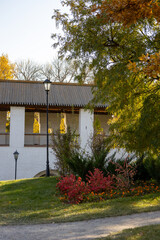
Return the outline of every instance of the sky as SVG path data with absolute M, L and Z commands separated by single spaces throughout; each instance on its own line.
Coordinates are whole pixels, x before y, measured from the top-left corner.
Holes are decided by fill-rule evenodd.
M 12 63 L 16 61 L 25 60 L 29 59 L 38 63 L 43 64 L 50 62 L 56 57 L 57 51 L 52 48 L 53 41 L 51 38 L 51 34 L 58 31 L 55 24 L 55 21 L 51 18 L 54 12 L 54 9 L 64 9 L 61 5 L 60 0 L 0 0 L 0 56 L 3 54 L 8 54 L 9 59 Z

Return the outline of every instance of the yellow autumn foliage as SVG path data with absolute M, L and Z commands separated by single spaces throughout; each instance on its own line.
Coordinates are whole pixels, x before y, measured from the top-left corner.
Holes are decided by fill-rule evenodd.
M 140 61 L 136 63 L 130 61 L 128 65 L 128 69 L 133 72 L 143 72 L 143 74 L 154 80 L 155 79 L 159 79 L 160 71 L 160 52 L 155 53 L 150 55 L 148 54 L 144 55 L 144 54 L 140 57 L 139 58 Z
M 160 8 L 159 1 L 157 0 L 111 0 L 113 1 L 104 0 L 101 6 L 95 6 L 93 7 L 93 11 L 97 12 L 97 16 L 100 18 L 105 15 L 107 17 L 103 20 L 104 22 L 113 21 L 119 22 L 121 23 L 125 26 L 130 25 L 135 23 L 140 19 L 150 18 L 154 17 L 159 23 L 160 19 Z
M 98 118 L 95 118 L 94 125 L 95 132 L 98 134 L 102 134 L 103 132 L 103 127 L 102 129 L 101 124 Z
M 39 117 L 39 113 L 35 112 L 34 114 L 34 118 L 33 129 L 33 133 L 40 133 L 40 128 Z
M 60 132 L 61 134 L 65 134 L 67 131 L 67 129 L 65 117 L 63 113 L 61 115 L 60 128 Z
M 3 55 L 1 56 L 0 57 L 0 79 L 13 79 L 14 75 L 14 64 L 11 64 L 8 58 L 8 55 Z

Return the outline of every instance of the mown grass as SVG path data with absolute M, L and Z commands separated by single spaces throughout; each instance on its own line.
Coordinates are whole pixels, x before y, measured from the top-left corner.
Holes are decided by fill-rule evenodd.
M 117 216 L 150 211 L 160 210 L 160 193 L 148 194 L 149 195 L 122 198 L 112 199 L 100 202 L 88 203 L 84 203 L 77 205 L 71 204 L 67 204 L 60 201 L 56 193 L 56 185 L 57 181 L 55 177 L 46 178 L 28 179 L 13 181 L 0 181 L 0 225 L 13 224 L 28 224 L 39 223 L 62 222 L 84 220 L 107 217 L 110 216 Z
M 132 229 L 123 230 L 121 233 L 114 234 L 109 236 L 105 238 L 96 239 L 99 240 L 152 240 L 159 240 L 160 238 L 160 225 L 153 225 L 155 226 L 150 226 L 140 227 Z

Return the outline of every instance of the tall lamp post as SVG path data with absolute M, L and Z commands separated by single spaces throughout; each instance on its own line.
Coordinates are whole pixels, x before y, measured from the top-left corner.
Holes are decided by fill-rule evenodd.
M 46 114 L 47 112 L 47 152 L 46 167 L 46 177 L 49 177 L 50 176 L 49 161 L 49 154 L 48 147 L 49 143 L 48 128 L 48 93 L 50 90 L 51 85 L 51 81 L 47 79 L 42 83 L 44 83 L 44 87 L 46 92 L 46 97 L 47 109 Z
M 19 153 L 18 154 L 17 150 L 12 154 L 14 155 L 15 163 L 15 179 L 16 181 L 17 171 L 17 161 Z

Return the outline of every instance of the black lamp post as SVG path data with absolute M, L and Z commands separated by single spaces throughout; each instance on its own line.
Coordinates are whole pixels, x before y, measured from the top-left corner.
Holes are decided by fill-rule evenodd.
M 49 159 L 48 144 L 49 146 L 48 141 L 49 143 L 48 138 L 48 93 L 50 90 L 51 85 L 51 81 L 47 79 L 43 82 L 44 84 L 44 85 L 46 93 L 46 97 L 47 109 L 46 114 L 47 112 L 47 153 L 46 168 L 46 177 L 49 177 L 50 175 L 49 163 Z
M 16 181 L 17 171 L 17 161 L 19 153 L 18 154 L 17 150 L 12 154 L 14 155 L 15 163 L 15 179 Z

